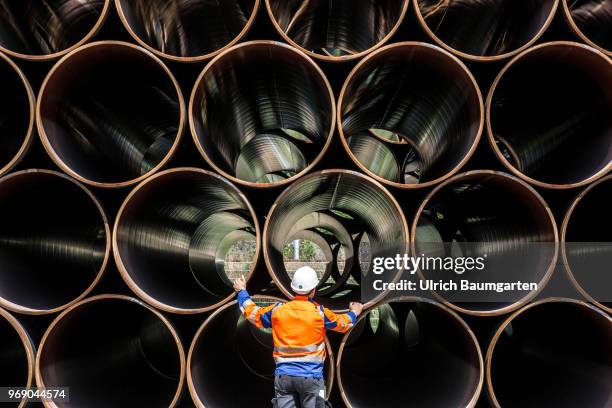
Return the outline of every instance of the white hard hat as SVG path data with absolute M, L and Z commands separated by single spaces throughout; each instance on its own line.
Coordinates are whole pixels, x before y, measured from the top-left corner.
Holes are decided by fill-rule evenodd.
M 303 266 L 296 270 L 291 283 L 291 289 L 298 294 L 304 295 L 309 293 L 318 286 L 319 281 L 316 273 L 314 269 L 308 266 Z

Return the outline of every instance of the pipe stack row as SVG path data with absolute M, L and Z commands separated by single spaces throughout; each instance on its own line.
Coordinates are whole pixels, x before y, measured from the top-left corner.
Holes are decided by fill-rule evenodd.
M 538 291 L 520 293 L 498 302 L 464 302 L 445 296 L 370 299 L 356 325 L 343 336 L 328 336 L 326 367 L 327 392 L 336 405 L 351 407 L 609 407 L 612 402 L 612 295 L 605 279 L 612 259 L 610 202 L 612 183 L 612 5 L 609 0 L 382 0 L 368 1 L 192 0 L 0 0 L 0 261 L 0 387 L 70 387 L 70 401 L 44 401 L 45 407 L 269 407 L 273 389 L 272 333 L 247 324 L 235 302 L 231 279 L 243 273 L 258 305 L 282 302 L 292 297 L 285 245 L 295 240 L 308 240 L 326 256 L 316 301 L 340 313 L 362 297 L 362 278 L 372 273 L 374 258 L 417 253 L 430 242 L 475 243 L 494 258 L 530 245 L 543 245 L 538 256 L 517 260 L 517 277 L 540 284 Z M 567 297 L 546 297 L 547 284 L 566 280 L 576 293 Z M 389 282 L 401 277 L 404 270 L 390 268 L 381 277 Z M 242 271 L 230 270 L 239 248 Z M 36 406 L 25 400 L 9 406 Z

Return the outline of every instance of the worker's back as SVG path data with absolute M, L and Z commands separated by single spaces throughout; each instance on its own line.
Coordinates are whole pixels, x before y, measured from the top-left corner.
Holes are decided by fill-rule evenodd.
M 324 341 L 325 333 L 325 327 L 322 307 L 313 302 L 308 300 L 293 300 L 275 308 L 272 314 L 272 325 L 274 344 L 279 347 L 292 348 L 304 347 L 315 344 L 319 344 Z

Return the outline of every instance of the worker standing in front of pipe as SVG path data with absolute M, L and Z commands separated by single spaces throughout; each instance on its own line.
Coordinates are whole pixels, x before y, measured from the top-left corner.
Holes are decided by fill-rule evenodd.
M 345 314 L 336 314 L 314 302 L 313 298 L 319 282 L 315 270 L 308 266 L 303 266 L 296 271 L 292 279 L 291 287 L 295 294 L 294 300 L 284 303 L 278 303 L 265 307 L 259 307 L 251 299 L 246 289 L 246 282 L 244 277 L 234 280 L 234 288 L 237 293 L 238 303 L 244 316 L 258 328 L 271 328 L 274 342 L 273 356 L 276 364 L 275 377 L 275 397 L 272 401 L 274 408 L 317 408 L 326 406 L 323 373 L 324 361 L 326 356 L 325 337 L 326 329 L 343 333 L 349 330 L 355 323 L 363 308 L 363 304 L 352 302 L 349 306 L 350 311 Z

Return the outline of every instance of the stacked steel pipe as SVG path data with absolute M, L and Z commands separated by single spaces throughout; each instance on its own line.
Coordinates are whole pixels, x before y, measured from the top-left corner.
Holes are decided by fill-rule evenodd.
M 386 292 L 366 299 L 366 309 L 349 333 L 326 340 L 326 394 L 340 407 L 564 407 L 609 408 L 612 403 L 612 215 L 612 0 L 593 0 L 287 0 L 0 0 L 0 390 L 69 387 L 69 400 L 43 400 L 44 407 L 269 407 L 273 392 L 272 332 L 249 325 L 233 298 L 232 279 L 244 274 L 257 304 L 264 305 L 291 300 L 290 280 L 296 267 L 287 250 L 297 239 L 319 248 L 317 302 L 340 313 L 353 301 L 364 299 L 376 258 L 435 253 L 450 244 L 455 255 L 474 256 L 486 252 L 493 267 L 477 279 L 503 283 L 511 275 L 539 286 L 501 299 L 465 299 L 460 292 L 436 290 L 391 299 Z M 389 283 L 407 277 L 400 266 L 379 275 Z M 8 401 L 0 394 L 0 406 L 27 407 L 36 397 Z M 410 279 L 434 280 L 444 277 L 423 267 Z

